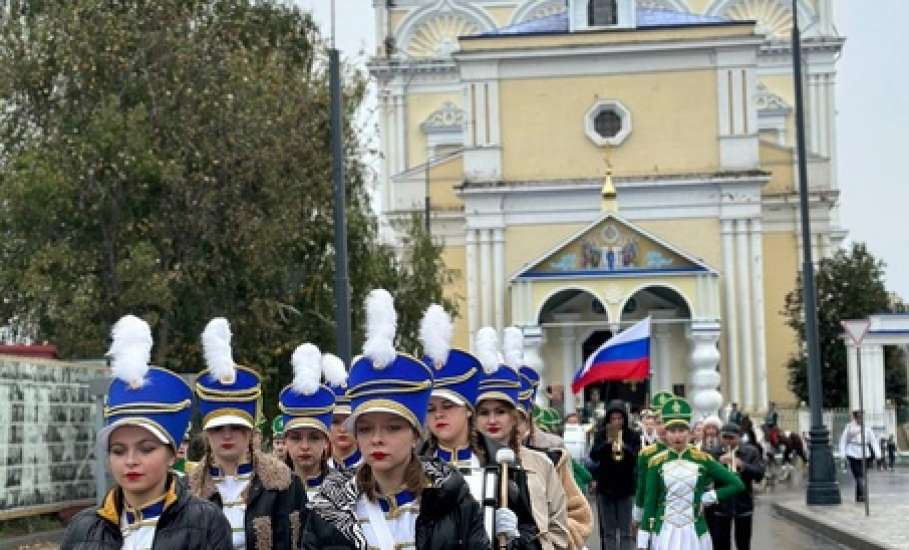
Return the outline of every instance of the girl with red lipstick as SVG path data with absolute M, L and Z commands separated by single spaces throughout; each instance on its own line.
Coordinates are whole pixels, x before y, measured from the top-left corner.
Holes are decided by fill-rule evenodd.
M 496 454 L 502 446 L 476 429 L 474 403 L 476 399 L 483 370 L 480 361 L 472 354 L 450 347 L 452 328 L 451 318 L 441 306 L 433 304 L 428 308 L 421 323 L 420 338 L 425 353 L 424 362 L 435 371 L 434 382 L 427 415 L 428 438 L 420 450 L 422 456 L 437 458 L 457 468 L 467 480 L 473 497 L 482 503 L 487 495 L 496 491 L 486 485 L 494 480 L 498 487 L 498 477 L 489 478 L 485 469 L 489 466 L 497 469 Z M 514 548 L 539 548 L 538 531 L 530 509 L 530 501 L 525 473 L 519 469 L 512 469 L 509 476 L 514 492 L 506 506 L 514 513 L 521 536 L 514 540 L 510 546 Z M 484 524 L 490 539 L 495 539 L 494 509 L 484 506 Z
M 416 452 L 432 389 L 433 370 L 421 361 L 396 351 L 394 345 L 396 318 L 392 297 L 385 290 L 373 290 L 366 301 L 367 337 L 363 355 L 352 364 L 348 382 L 352 411 L 348 421 L 365 460 L 351 479 L 327 478 L 318 494 L 310 502 L 302 546 L 304 550 L 339 549 L 421 550 L 490 549 L 490 542 L 485 530 L 479 505 L 472 497 L 463 477 L 445 462 L 419 458 Z M 507 533 L 514 538 L 518 534 L 515 524 Z
M 292 534 L 299 533 L 302 520 L 297 505 L 301 488 L 300 483 L 287 466 L 269 454 L 262 453 L 254 446 L 253 433 L 258 401 L 261 392 L 259 376 L 255 371 L 235 364 L 232 357 L 230 328 L 226 319 L 216 318 L 208 324 L 202 336 L 204 354 L 208 369 L 200 373 L 196 381 L 196 390 L 207 446 L 202 462 L 188 477 L 189 487 L 195 495 L 216 504 L 231 524 L 233 548 L 237 550 L 283 550 L 297 547 Z
M 116 484 L 106 496 L 100 509 L 85 510 L 76 515 L 67 527 L 60 548 L 66 550 L 150 549 L 155 550 L 231 550 L 230 525 L 216 507 L 190 494 L 171 469 L 175 465 L 178 447 L 190 423 L 192 391 L 179 376 L 164 369 L 148 366 L 153 343 L 149 326 L 136 316 L 125 316 L 113 326 L 113 342 L 109 352 L 114 378 L 107 393 L 104 417 L 106 426 L 99 432 L 97 452 L 106 454 L 110 471 Z
M 335 394 L 328 386 L 320 383 L 322 376 L 330 383 L 337 384 L 346 379 L 346 372 L 342 360 L 330 354 L 322 355 L 317 347 L 311 344 L 303 344 L 293 352 L 294 381 L 282 390 L 279 396 L 279 407 L 282 413 L 288 461 L 295 474 L 302 480 L 305 488 L 297 507 L 303 515 L 303 504 L 315 496 L 326 477 L 332 474 L 341 475 L 329 468 L 328 463 L 331 452 L 329 437 L 331 420 L 335 401 Z
M 518 430 L 521 384 L 517 362 L 511 361 L 503 364 L 500 360 L 498 350 L 498 337 L 494 328 L 484 327 L 476 334 L 476 350 L 485 373 L 480 383 L 476 404 L 478 430 L 500 444 L 511 448 L 526 473 L 532 511 L 540 536 L 540 542 L 544 550 L 567 550 L 569 546 L 569 534 L 567 528 L 566 496 L 552 462 L 545 454 L 529 449 L 520 443 Z
M 329 382 L 329 386 L 335 394 L 335 404 L 330 429 L 330 440 L 332 455 L 329 461 L 329 467 L 342 472 L 352 473 L 362 464 L 363 459 L 352 433 L 346 429 L 345 424 L 351 413 L 350 398 L 347 394 L 347 377 L 346 369 L 343 378 L 339 378 L 336 383 Z

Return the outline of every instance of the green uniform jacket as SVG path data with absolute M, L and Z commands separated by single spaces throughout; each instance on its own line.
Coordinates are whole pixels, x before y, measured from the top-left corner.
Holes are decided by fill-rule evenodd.
M 634 505 L 639 511 L 644 508 L 646 476 L 649 462 L 655 455 L 668 448 L 662 441 L 657 441 L 641 450 L 637 458 L 635 474 L 635 492 Z M 641 518 L 634 518 L 638 520 Z
M 660 465 L 672 460 L 687 460 L 699 464 L 698 476 L 694 492 L 693 506 L 695 511 L 695 529 L 698 536 L 702 536 L 707 530 L 706 522 L 701 510 L 702 497 L 714 483 L 717 500 L 725 500 L 745 490 L 744 485 L 738 476 L 716 461 L 709 454 L 690 446 L 680 453 L 668 448 L 653 456 L 648 463 L 643 515 L 641 529 L 649 531 L 653 537 L 660 533 L 664 516 L 666 497 L 666 487 Z

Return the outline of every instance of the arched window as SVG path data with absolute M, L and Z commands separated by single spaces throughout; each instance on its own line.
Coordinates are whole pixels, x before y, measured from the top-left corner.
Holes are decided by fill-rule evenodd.
M 616 0 L 589 0 L 587 9 L 588 25 L 592 27 L 599 26 L 607 26 L 616 25 L 618 21 L 617 4 Z

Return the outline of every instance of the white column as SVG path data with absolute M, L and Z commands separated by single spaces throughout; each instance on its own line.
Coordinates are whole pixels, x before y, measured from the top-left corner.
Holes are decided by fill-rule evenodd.
M 493 263 L 493 276 L 495 284 L 495 325 L 498 331 L 502 331 L 505 326 L 505 301 L 506 290 L 505 269 L 504 232 L 501 228 L 492 229 Z
M 387 89 L 382 89 L 379 93 L 379 134 L 382 152 L 380 184 L 380 192 L 381 204 L 379 210 L 380 213 L 387 212 L 393 208 L 392 197 L 392 189 L 390 178 L 392 171 L 391 165 L 393 156 L 392 145 L 392 141 L 390 137 L 391 122 L 390 117 L 390 100 Z
M 717 369 L 720 356 L 717 346 L 720 334 L 720 327 L 718 323 L 706 322 L 693 322 L 689 328 L 688 335 L 692 346 L 689 358 L 691 371 L 690 380 L 690 402 L 694 411 L 694 419 L 700 419 L 713 414 L 717 414 L 723 402 L 723 397 L 717 390 L 721 382 L 721 377 Z
M 752 319 L 754 339 L 754 362 L 757 408 L 763 411 L 768 405 L 768 389 L 766 355 L 765 310 L 763 272 L 764 272 L 762 248 L 762 223 L 760 219 L 751 219 L 750 245 L 751 249 L 751 263 Z
M 479 253 L 480 251 L 480 279 L 479 283 L 482 297 L 481 304 L 481 326 L 491 326 L 493 323 L 493 313 L 492 309 L 493 301 L 492 268 L 491 245 L 491 230 L 483 229 L 479 230 L 480 240 Z
M 466 238 L 466 268 L 467 272 L 466 276 L 467 288 L 467 319 L 470 345 L 470 349 L 474 350 L 474 340 L 475 334 L 479 327 L 478 324 L 479 319 L 478 310 L 479 295 L 478 290 L 478 239 L 477 230 L 468 228 Z
M 575 330 L 573 326 L 561 327 L 562 361 L 562 380 L 564 395 L 564 406 L 566 414 L 575 410 L 575 397 L 571 390 L 571 386 L 573 380 L 575 356 L 577 344 L 577 339 L 575 335 Z
M 752 323 L 751 282 L 749 266 L 750 262 L 748 234 L 748 220 L 741 219 L 736 221 L 736 287 L 738 299 L 740 353 L 739 358 L 742 367 L 740 371 L 741 375 L 740 382 L 743 392 L 743 398 L 742 409 L 751 412 L 755 411 L 755 398 L 754 353 Z
M 825 115 L 828 121 L 827 125 L 828 135 L 829 156 L 831 165 L 830 174 L 830 186 L 833 190 L 838 188 L 837 177 L 836 159 L 837 155 L 836 134 L 836 114 L 835 73 L 830 73 L 826 75 L 825 86 L 827 98 L 827 111 Z
M 735 281 L 735 261 L 734 220 L 724 219 L 722 223 L 722 243 L 724 300 L 725 304 L 723 326 L 725 332 L 727 373 L 729 378 L 727 386 L 730 393 L 730 400 L 742 406 L 741 397 L 741 386 L 739 372 L 740 366 L 738 358 L 738 340 L 737 297 Z
M 395 93 L 393 97 L 394 102 L 395 122 L 395 164 L 393 174 L 404 172 L 407 168 L 406 120 L 405 107 L 405 97 L 403 93 Z
M 653 324 L 655 355 L 656 355 L 653 369 L 651 394 L 661 391 L 672 391 L 671 354 L 671 342 L 673 333 L 671 325 L 666 324 Z

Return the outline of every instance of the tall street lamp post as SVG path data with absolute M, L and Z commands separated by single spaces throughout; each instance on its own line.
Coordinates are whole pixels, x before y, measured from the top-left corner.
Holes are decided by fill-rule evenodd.
M 829 430 L 823 423 L 822 411 L 823 397 L 817 323 L 816 296 L 812 256 L 809 205 L 809 194 L 805 132 L 800 32 L 798 26 L 798 11 L 797 0 L 792 1 L 793 26 L 792 34 L 793 61 L 795 88 L 798 167 L 799 179 L 799 197 L 803 255 L 802 281 L 808 367 L 809 400 L 811 423 L 809 434 L 810 461 L 806 500 L 809 505 L 818 504 L 823 505 L 840 504 L 841 499 L 831 447 Z
M 335 1 L 331 0 L 331 39 L 329 53 L 330 99 L 330 120 L 334 214 L 335 282 L 334 280 L 336 336 L 337 354 L 349 368 L 351 360 L 350 309 L 347 241 L 346 212 L 346 197 L 344 176 L 343 129 L 339 55 L 335 41 Z

